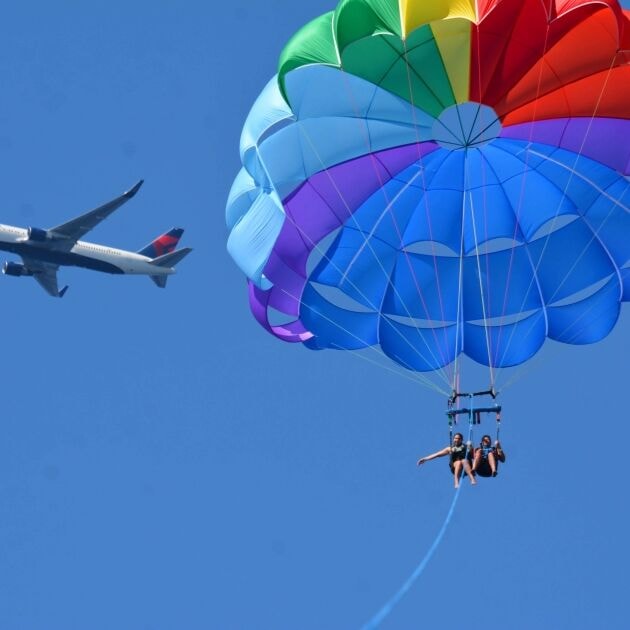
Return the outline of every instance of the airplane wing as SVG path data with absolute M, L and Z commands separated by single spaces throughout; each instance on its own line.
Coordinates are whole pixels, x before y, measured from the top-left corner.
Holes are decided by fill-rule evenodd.
M 69 242 L 74 243 L 106 218 L 123 204 L 135 195 L 143 183 L 143 180 L 141 180 L 129 190 L 113 200 L 95 209 L 65 223 L 49 229 L 49 231 Z
M 54 297 L 63 297 L 64 294 L 68 287 L 66 285 L 60 292 L 58 288 L 57 275 L 58 265 L 53 264 L 22 256 L 23 261 L 28 270 L 48 294 Z

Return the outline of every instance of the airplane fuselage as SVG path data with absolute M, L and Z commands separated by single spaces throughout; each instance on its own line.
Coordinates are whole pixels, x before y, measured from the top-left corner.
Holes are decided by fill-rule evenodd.
M 75 241 L 70 248 L 63 247 L 63 241 L 57 242 L 53 240 L 41 242 L 29 240 L 27 229 L 0 224 L 0 251 L 5 251 L 51 264 L 62 266 L 74 266 L 114 274 L 135 274 L 156 276 L 174 274 L 175 270 L 169 267 L 159 267 L 151 263 L 151 258 L 133 252 L 82 241 Z
M 2 265 L 2 274 L 15 277 L 32 276 L 50 296 L 63 297 L 68 286 L 59 290 L 57 272 L 60 266 L 74 266 L 114 274 L 147 275 L 159 288 L 165 288 L 168 276 L 175 274 L 175 265 L 192 251 L 191 247 L 176 248 L 184 230 L 178 226 L 159 236 L 137 252 L 133 252 L 105 246 L 80 240 L 83 236 L 136 194 L 144 181 L 140 180 L 132 188 L 110 201 L 88 212 L 56 226 L 46 229 L 32 227 L 24 228 L 0 224 L 0 250 L 16 254 L 22 258 L 22 263 L 7 261 Z

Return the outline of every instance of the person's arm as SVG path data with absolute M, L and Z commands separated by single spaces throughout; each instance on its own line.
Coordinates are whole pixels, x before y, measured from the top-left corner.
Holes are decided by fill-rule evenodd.
M 418 467 L 427 461 L 444 456 L 450 454 L 450 447 L 447 447 L 433 454 L 420 458 L 417 462 Z
M 497 459 L 502 462 L 505 462 L 506 459 L 505 454 L 503 450 L 499 441 L 497 440 L 495 443 L 495 451 Z

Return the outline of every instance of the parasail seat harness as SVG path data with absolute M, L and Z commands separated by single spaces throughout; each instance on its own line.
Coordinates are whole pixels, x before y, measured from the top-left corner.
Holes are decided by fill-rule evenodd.
M 463 415 L 468 418 L 469 428 L 469 441 L 472 441 L 473 426 L 481 424 L 481 414 L 495 413 L 496 423 L 496 435 L 495 440 L 498 441 L 499 437 L 501 418 L 501 405 L 496 404 L 490 406 L 474 407 L 474 401 L 476 397 L 489 396 L 496 401 L 498 394 L 492 387 L 491 389 L 482 391 L 468 393 L 453 391 L 447 402 L 447 409 L 446 414 L 448 419 L 449 433 L 449 445 L 453 440 L 453 426 L 458 422 L 458 417 Z M 455 408 L 455 404 L 460 397 L 463 398 L 468 398 L 470 403 L 468 407 Z

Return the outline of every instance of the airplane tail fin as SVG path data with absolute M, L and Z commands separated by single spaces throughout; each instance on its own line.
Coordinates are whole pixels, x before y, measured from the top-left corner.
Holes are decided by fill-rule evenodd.
M 172 228 L 170 231 L 163 234 L 137 252 L 138 254 L 152 258 L 160 257 L 163 255 L 174 251 L 184 231 L 182 228 Z
M 173 267 L 192 251 L 192 248 L 188 247 L 170 252 L 157 257 L 152 260 L 151 263 L 159 267 Z M 163 289 L 166 285 L 168 275 L 164 274 L 150 276 L 151 280 L 159 287 Z

